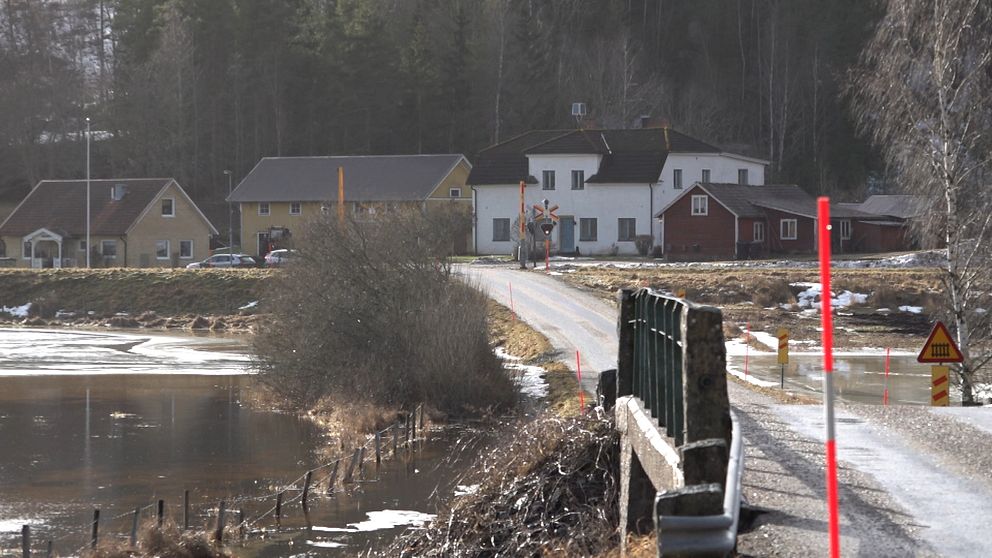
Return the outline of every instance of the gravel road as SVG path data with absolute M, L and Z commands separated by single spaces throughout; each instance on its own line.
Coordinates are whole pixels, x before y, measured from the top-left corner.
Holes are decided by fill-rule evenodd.
M 992 555 L 988 524 L 992 514 L 992 408 L 933 410 L 927 407 L 846 405 L 838 410 L 838 446 L 842 544 L 842 556 L 973 556 Z M 750 504 L 770 510 L 757 518 L 751 530 L 738 536 L 738 551 L 747 556 L 825 556 L 827 541 L 821 407 L 784 404 L 734 383 L 729 384 L 730 401 L 742 425 L 746 444 L 744 495 Z M 616 366 L 616 310 L 601 300 L 542 273 L 516 270 L 508 266 L 472 266 L 461 266 L 462 272 L 478 281 L 496 301 L 509 305 L 510 283 L 518 316 L 546 335 L 565 360 L 574 367 L 574 349 L 582 350 L 584 387 L 594 389 L 596 371 Z

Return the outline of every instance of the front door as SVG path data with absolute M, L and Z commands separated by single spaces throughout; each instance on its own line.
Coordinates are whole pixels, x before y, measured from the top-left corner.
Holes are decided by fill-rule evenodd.
M 559 253 L 568 254 L 575 252 L 575 240 L 574 229 L 575 221 L 572 216 L 561 216 L 559 222 L 560 231 L 559 232 Z
M 270 237 L 268 232 L 258 232 L 257 235 L 257 255 L 263 257 L 270 251 L 269 249 Z

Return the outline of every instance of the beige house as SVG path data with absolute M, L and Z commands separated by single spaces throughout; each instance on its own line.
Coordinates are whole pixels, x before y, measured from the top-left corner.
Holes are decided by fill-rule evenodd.
M 263 158 L 229 196 L 228 201 L 239 204 L 241 219 L 241 252 L 262 256 L 275 247 L 291 247 L 293 235 L 305 219 L 328 211 L 335 212 L 338 196 L 338 168 L 343 168 L 346 211 L 355 216 L 369 216 L 395 205 L 418 205 L 428 208 L 440 204 L 455 204 L 467 212 L 471 212 L 471 196 L 465 184 L 472 165 L 460 154 L 437 155 L 387 155 L 365 156 L 289 157 Z M 456 241 L 456 251 L 465 252 L 468 241 L 467 237 Z
M 217 231 L 177 182 L 170 178 L 89 180 L 89 206 L 90 266 L 95 267 L 176 267 L 209 256 L 209 237 Z M 46 180 L 39 183 L 0 225 L 0 256 L 18 267 L 84 267 L 87 259 L 87 180 Z

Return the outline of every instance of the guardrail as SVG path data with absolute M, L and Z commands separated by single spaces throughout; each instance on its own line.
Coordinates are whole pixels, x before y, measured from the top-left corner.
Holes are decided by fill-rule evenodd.
M 727 396 L 725 351 L 720 310 L 647 289 L 620 291 L 620 302 L 618 367 L 616 378 L 617 411 L 622 446 L 621 527 L 642 532 L 649 515 L 658 532 L 659 556 L 728 553 L 734 549 L 739 512 L 743 451 L 739 426 L 731 415 Z

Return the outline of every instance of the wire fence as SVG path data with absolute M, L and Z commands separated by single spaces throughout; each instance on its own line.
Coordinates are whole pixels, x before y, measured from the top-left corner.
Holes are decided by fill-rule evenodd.
M 222 544 L 227 528 L 237 531 L 242 539 L 246 538 L 254 527 L 260 527 L 266 519 L 273 518 L 280 523 L 284 507 L 300 502 L 306 514 L 310 499 L 318 487 L 323 487 L 323 495 L 333 496 L 339 487 L 356 482 L 355 473 L 363 475 L 366 462 L 381 463 L 391 450 L 394 458 L 398 456 L 401 448 L 408 451 L 417 449 L 414 443 L 422 439 L 425 430 L 425 409 L 420 404 L 413 412 L 405 415 L 403 419 L 369 435 L 364 443 L 345 455 L 306 470 L 299 476 L 262 495 L 243 495 L 200 506 L 200 516 L 215 516 L 213 531 L 207 535 Z M 135 546 L 137 529 L 142 518 L 148 510 L 157 508 L 154 516 L 160 528 L 164 522 L 165 500 L 157 499 L 146 505 L 128 510 L 109 517 L 101 516 L 101 509 L 94 509 L 93 520 L 79 527 L 63 533 L 58 537 L 33 541 L 30 526 L 23 526 L 21 534 L 21 553 L 24 558 L 32 556 L 34 542 L 44 541 L 44 556 L 67 555 L 56 551 L 83 538 L 85 543 L 71 551 L 70 556 L 76 556 L 97 547 L 101 540 L 100 529 L 130 516 L 133 520 L 128 540 L 131 547 Z M 183 497 L 182 524 L 178 526 L 184 531 L 190 530 L 190 519 L 194 516 L 189 497 L 191 491 L 185 490 Z M 273 506 L 256 515 L 246 515 L 244 511 L 245 503 L 273 501 Z M 236 511 L 238 515 L 237 521 L 227 526 L 227 514 Z M 123 538 L 127 536 L 118 532 L 104 537 Z M 322 479 L 315 480 L 315 474 L 329 470 Z M 390 444 L 384 445 L 387 438 Z

